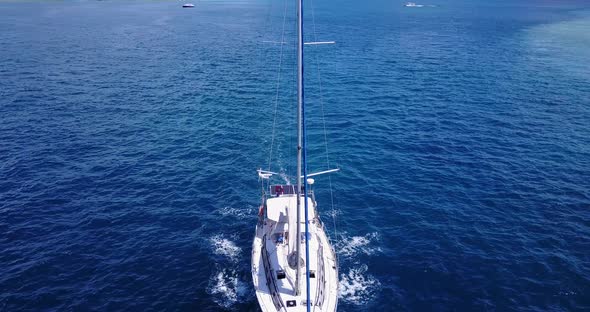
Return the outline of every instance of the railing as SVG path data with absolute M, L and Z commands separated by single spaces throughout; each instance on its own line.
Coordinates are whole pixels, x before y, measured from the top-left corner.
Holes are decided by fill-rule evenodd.
M 296 194 L 296 186 L 294 185 L 271 185 L 270 188 L 270 192 L 271 196 L 284 195 L 292 195 Z M 303 185 L 302 188 L 303 190 Z
M 295 195 L 296 193 L 296 186 L 294 185 L 272 185 L 269 187 L 269 191 L 270 197 L 276 197 L 280 195 Z M 308 192 L 308 196 L 312 198 L 315 202 L 314 192 L 309 187 Z M 303 185 L 300 194 L 303 195 Z
M 318 258 L 318 264 L 317 275 L 318 281 L 317 285 L 318 285 L 317 293 L 315 303 L 316 306 L 322 307 L 324 301 L 325 279 L 325 274 L 324 265 L 325 265 L 323 257 L 323 247 L 319 241 Z
M 263 265 L 265 272 L 266 280 L 273 303 L 278 312 L 285 307 L 277 290 L 277 286 L 274 277 L 274 272 L 270 263 L 268 252 L 266 248 L 266 235 L 264 235 L 262 239 L 263 239 L 262 251 L 261 255 L 262 257 Z

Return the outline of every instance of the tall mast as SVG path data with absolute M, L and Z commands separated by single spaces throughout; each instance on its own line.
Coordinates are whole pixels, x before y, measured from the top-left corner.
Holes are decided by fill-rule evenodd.
M 309 260 L 308 229 L 308 212 L 307 185 L 307 180 L 305 138 L 305 121 L 304 98 L 304 84 L 303 43 L 303 0 L 298 0 L 298 19 L 297 23 L 298 27 L 298 48 L 297 52 L 298 66 L 298 137 L 297 174 L 297 265 L 296 288 L 296 295 L 300 293 L 299 289 L 300 267 L 300 253 L 301 242 L 300 221 L 301 199 L 300 192 L 303 191 L 304 204 L 305 210 L 304 218 L 305 226 L 305 264 L 306 268 L 305 272 L 306 278 L 306 303 L 307 311 L 309 312 L 311 303 L 310 300 Z M 304 186 L 302 190 L 302 177 Z
M 298 38 L 297 61 L 298 68 L 297 77 L 298 84 L 297 89 L 298 98 L 297 121 L 297 136 L 298 140 L 297 151 L 297 216 L 297 226 L 296 265 L 296 271 L 295 294 L 300 295 L 299 283 L 300 275 L 300 244 L 301 246 L 300 215 L 301 205 L 300 194 L 302 187 L 302 162 L 303 140 L 303 101 L 304 97 L 303 82 L 303 30 L 302 7 L 302 0 L 298 0 L 297 27 Z
M 306 146 L 305 108 L 304 101 L 304 73 L 303 44 L 304 46 L 303 37 L 303 0 L 299 0 L 299 16 L 298 20 L 299 32 L 299 67 L 299 77 L 300 95 L 301 125 L 302 159 L 303 181 L 304 203 L 305 211 L 304 215 L 305 229 L 305 263 L 306 271 L 305 269 L 306 283 L 306 304 L 307 312 L 310 312 L 311 305 L 310 298 L 310 286 L 309 263 L 309 240 L 308 217 L 308 203 L 307 180 Z

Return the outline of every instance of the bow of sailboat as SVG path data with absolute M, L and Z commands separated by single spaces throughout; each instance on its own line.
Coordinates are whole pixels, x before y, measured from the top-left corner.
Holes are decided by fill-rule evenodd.
M 333 249 L 325 232 L 323 224 L 315 213 L 315 209 L 310 209 L 308 226 L 308 232 L 302 231 L 298 238 L 296 234 L 297 223 L 295 223 L 297 211 L 297 195 L 286 194 L 266 200 L 265 215 L 258 224 L 252 250 L 252 273 L 258 301 L 263 311 L 306 311 L 308 301 L 312 311 L 335 311 L 337 303 L 337 284 L 338 278 L 337 263 Z M 297 292 L 297 277 L 298 271 L 301 276 L 309 275 L 309 291 L 310 299 L 308 300 L 306 291 Z M 300 245 L 307 244 L 309 249 L 309 257 L 300 257 L 298 262 L 294 257 L 298 254 L 296 250 L 298 240 Z M 308 205 L 315 208 L 315 203 L 312 197 L 308 197 Z M 303 211 L 300 210 L 300 220 L 304 220 Z

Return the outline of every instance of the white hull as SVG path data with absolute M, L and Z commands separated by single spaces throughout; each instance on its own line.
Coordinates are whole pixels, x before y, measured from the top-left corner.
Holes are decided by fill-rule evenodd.
M 300 278 L 300 293 L 295 296 L 296 268 L 289 265 L 288 260 L 289 250 L 294 250 L 288 246 L 296 243 L 296 236 L 288 234 L 297 231 L 288 229 L 290 224 L 294 229 L 297 223 L 292 220 L 296 217 L 296 195 L 281 195 L 283 196 L 267 199 L 266 216 L 261 216 L 256 227 L 256 233 L 252 250 L 252 276 L 257 298 L 262 311 L 306 311 L 306 286 L 305 265 L 301 262 Z M 316 214 L 315 203 L 312 198 L 308 198 L 309 208 L 309 268 L 312 273 L 310 280 L 311 311 L 336 311 L 338 294 L 338 267 L 334 251 L 324 230 L 323 224 Z M 305 240 L 301 239 L 301 259 L 305 259 Z M 302 215 L 300 227 L 304 239 L 304 219 Z M 301 196 L 302 204 L 305 199 Z M 281 279 L 281 272 L 285 273 Z

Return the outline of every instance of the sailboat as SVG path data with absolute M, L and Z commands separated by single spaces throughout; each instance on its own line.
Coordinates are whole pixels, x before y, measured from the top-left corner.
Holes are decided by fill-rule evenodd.
M 285 183 L 273 184 L 269 181 L 279 173 L 258 169 L 258 175 L 262 182 L 262 200 L 252 248 L 251 273 L 258 302 L 262 311 L 314 311 L 319 312 L 336 311 L 338 302 L 338 265 L 335 252 L 331 244 L 317 210 L 317 204 L 312 187 L 314 182 L 313 176 L 335 172 L 339 169 L 332 169 L 308 174 L 306 161 L 305 116 L 303 71 L 303 46 L 309 44 L 321 44 L 334 42 L 321 42 L 303 43 L 303 7 L 302 0 L 298 0 L 297 29 L 298 36 L 297 65 L 297 174 Z M 293 185 L 290 180 L 295 180 Z

